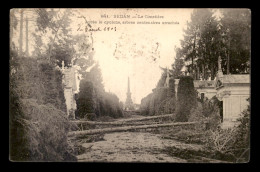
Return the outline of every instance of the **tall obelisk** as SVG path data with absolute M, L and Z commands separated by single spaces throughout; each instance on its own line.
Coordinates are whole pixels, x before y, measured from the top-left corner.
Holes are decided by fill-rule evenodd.
M 130 80 L 128 76 L 128 85 L 127 92 L 127 96 L 125 104 L 125 109 L 128 110 L 133 110 L 134 109 L 133 104 L 133 102 L 131 98 L 130 85 Z

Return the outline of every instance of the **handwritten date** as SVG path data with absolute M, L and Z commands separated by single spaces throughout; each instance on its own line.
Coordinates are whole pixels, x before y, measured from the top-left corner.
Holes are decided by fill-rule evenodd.
M 85 26 L 87 27 L 83 28 L 80 27 L 76 30 L 79 31 L 91 32 L 106 31 L 117 31 L 117 28 L 115 27 L 100 27 L 94 28 Z

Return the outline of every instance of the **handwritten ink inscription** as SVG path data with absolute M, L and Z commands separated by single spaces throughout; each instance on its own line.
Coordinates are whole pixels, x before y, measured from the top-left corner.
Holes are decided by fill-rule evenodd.
M 103 31 L 117 31 L 117 28 L 115 27 L 98 27 L 94 28 L 91 26 L 87 27 L 89 26 L 82 27 L 81 24 L 77 30 L 78 31 L 92 32 Z

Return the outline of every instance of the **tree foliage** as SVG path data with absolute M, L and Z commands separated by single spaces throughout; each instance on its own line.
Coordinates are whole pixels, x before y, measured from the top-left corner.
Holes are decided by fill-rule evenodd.
M 197 106 L 193 107 L 190 115 L 188 121 L 195 121 L 199 122 L 197 126 L 196 125 L 196 129 L 201 130 L 216 130 L 221 122 L 220 112 L 219 105 L 220 101 L 215 96 L 210 99 L 206 99 L 202 101 L 200 99 L 197 103 Z M 204 122 L 207 121 L 207 123 Z
M 169 83 L 169 87 L 165 87 L 164 84 L 166 80 L 167 75 L 166 74 L 166 69 L 162 68 L 163 70 L 163 72 L 160 79 L 159 80 L 156 87 L 151 94 L 147 95 L 146 97 L 141 100 L 140 111 L 141 109 L 141 114 L 148 115 L 156 115 L 173 113 L 175 110 L 176 103 L 175 94 L 175 82 L 171 75 L 170 76 Z
M 88 72 L 84 71 L 82 73 L 83 78 L 80 82 L 80 88 L 77 100 L 76 99 L 77 107 L 76 114 L 78 118 L 84 118 L 84 116 L 88 113 L 95 113 L 96 117 L 109 116 L 115 118 L 124 116 L 123 115 L 122 108 L 120 105 L 118 97 L 114 94 L 105 92 L 104 86 L 103 83 L 101 71 L 98 64 L 99 63 L 92 65 L 90 70 Z M 83 66 L 84 62 L 82 62 Z
M 191 21 L 188 23 L 187 28 L 184 32 L 184 38 L 181 42 L 181 47 L 176 49 L 176 55 L 175 64 L 173 64 L 174 71 L 179 71 L 183 62 L 179 59 L 184 59 L 187 70 L 192 76 L 195 79 L 209 79 L 213 80 L 215 78 L 218 68 L 218 57 L 220 56 L 222 60 L 222 70 L 225 74 L 228 73 L 236 74 L 243 73 L 249 73 L 251 45 L 251 29 L 250 10 L 244 9 L 225 9 L 221 10 L 201 9 L 195 9 L 191 15 Z M 218 11 L 220 15 L 217 17 L 216 15 Z M 174 74 L 178 77 L 180 73 Z
M 65 114 L 66 110 L 65 100 L 62 87 L 61 74 L 53 65 L 46 63 L 40 63 L 34 58 L 22 58 L 14 55 L 11 59 L 10 64 L 12 71 L 10 74 L 10 85 L 9 83 L 10 95 L 10 156 L 11 160 L 16 161 L 72 161 L 77 160 L 73 156 L 67 141 L 67 134 L 70 125 Z
M 11 45 L 10 58 L 10 98 L 11 102 L 10 107 L 11 154 L 11 160 L 50 161 L 57 161 L 76 160 L 71 155 L 71 151 L 67 141 L 67 135 L 69 124 L 66 115 L 66 107 L 63 87 L 62 82 L 63 75 L 59 69 L 62 65 L 63 60 L 66 68 L 76 64 L 78 70 L 86 75 L 86 70 L 94 64 L 93 56 L 94 52 L 91 44 L 86 35 L 72 35 L 71 30 L 71 17 L 75 14 L 69 9 L 33 9 L 36 15 L 36 30 L 32 33 L 35 39 L 35 45 L 32 57 L 26 58 L 18 57 L 15 45 Z M 100 76 L 98 72 L 93 72 L 95 68 L 91 72 L 93 77 L 86 77 L 94 81 L 89 83 L 93 85 L 98 83 L 98 77 L 94 77 L 94 75 Z M 92 96 L 90 91 L 86 97 L 94 97 L 97 89 L 93 86 L 94 92 Z M 92 107 L 95 112 L 95 101 L 89 109 L 90 112 Z M 15 17 L 12 27 L 16 28 Z
M 76 112 L 75 113 L 76 117 L 80 118 L 84 118 L 84 116 L 88 113 L 94 113 L 95 108 L 94 110 L 93 91 L 93 83 L 85 80 L 84 79 L 80 81 L 80 89 L 76 100 L 77 108 Z
M 234 148 L 233 152 L 238 158 L 235 160 L 238 162 L 247 162 L 249 161 L 250 153 L 250 105 L 248 105 L 247 109 L 242 112 L 242 117 L 238 119 L 239 124 L 237 128 L 238 128 L 238 130 L 235 137 L 235 141 L 233 144 Z M 249 102 L 249 99 L 248 100 Z
M 184 122 L 188 121 L 189 117 L 192 112 L 191 113 L 191 109 L 197 106 L 197 97 L 196 92 L 194 87 L 193 78 L 192 78 L 189 76 L 184 76 L 182 77 L 181 77 L 178 85 L 177 98 L 177 108 L 176 117 L 176 121 L 183 122 Z
M 215 73 L 217 65 L 217 60 L 219 55 L 220 47 L 219 41 L 220 33 L 218 30 L 218 23 L 213 15 L 213 11 L 208 9 L 195 9 L 191 15 L 191 20 L 188 24 L 188 26 L 185 31 L 184 40 L 181 41 L 181 48 L 180 52 L 183 57 L 185 61 L 190 62 L 190 63 L 186 65 L 189 73 L 193 74 L 194 79 L 200 77 L 197 75 L 198 71 L 203 71 L 202 77 L 206 79 L 211 75 L 211 79 L 214 78 Z M 207 71 L 211 71 L 211 74 L 207 73 Z
M 178 79 L 182 76 L 183 76 L 183 72 L 182 70 L 184 66 L 184 60 L 182 55 L 181 54 L 181 49 L 179 48 L 175 48 L 176 54 L 175 62 L 172 65 L 173 73 L 172 71 L 173 75 L 173 78 Z
M 167 74 L 166 73 L 166 69 L 162 68 L 161 68 L 163 71 L 159 80 L 157 83 L 156 88 L 164 87 L 164 84 L 166 80 Z
M 122 117 L 123 116 L 123 112 L 119 102 L 119 99 L 115 94 L 111 93 L 104 93 L 104 97 L 102 97 L 100 103 L 99 101 L 100 109 L 100 115 L 107 115 L 114 118 Z
M 40 8 L 42 9 L 34 9 L 37 16 L 36 19 L 37 26 L 36 30 L 33 35 L 35 39 L 35 49 L 33 54 L 39 58 L 44 58 L 48 60 L 48 61 L 61 67 L 61 62 L 64 61 L 66 66 L 71 66 L 71 60 L 73 57 L 73 53 L 74 51 L 73 46 L 74 42 L 70 33 L 70 25 L 71 21 L 70 17 L 73 15 L 70 9 L 46 9 Z
M 229 72 L 233 74 L 245 73 L 249 73 L 250 62 L 251 44 L 251 13 L 249 9 L 230 9 L 228 10 L 221 10 L 221 13 L 223 16 L 220 21 L 222 36 L 223 34 L 222 38 L 224 45 L 223 49 L 224 53 L 224 57 L 223 59 L 226 67 L 227 64 L 227 59 L 229 58 L 230 70 Z M 224 68 L 224 72 L 226 73 L 227 68 Z
M 242 163 L 249 162 L 250 158 L 250 106 L 248 106 L 248 108 L 242 112 L 241 118 L 237 119 L 238 124 L 232 128 L 224 129 L 219 128 L 218 130 L 213 131 L 212 130 L 207 143 L 208 147 L 216 153 L 220 153 L 223 155 L 223 159 L 227 157 L 229 157 L 229 159 L 227 160 L 238 163 Z
M 95 88 L 97 92 L 97 94 L 101 94 L 105 91 L 104 88 L 102 75 L 101 70 L 98 63 L 97 63 L 89 70 L 91 71 L 84 73 L 86 74 L 82 76 L 87 80 L 91 82 L 95 85 Z

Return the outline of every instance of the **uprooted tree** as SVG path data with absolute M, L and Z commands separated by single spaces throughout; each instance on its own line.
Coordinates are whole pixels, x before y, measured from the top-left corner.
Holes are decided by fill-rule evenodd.
M 73 153 L 67 141 L 67 132 L 68 134 L 70 124 L 66 116 L 66 106 L 62 86 L 62 73 L 56 69 L 54 65 L 47 63 L 37 62 L 36 58 L 22 58 L 14 54 L 18 54 L 13 51 L 10 63 L 12 70 L 10 74 L 10 107 L 9 105 L 10 111 L 10 159 L 13 161 L 75 161 L 76 159 L 73 155 Z

